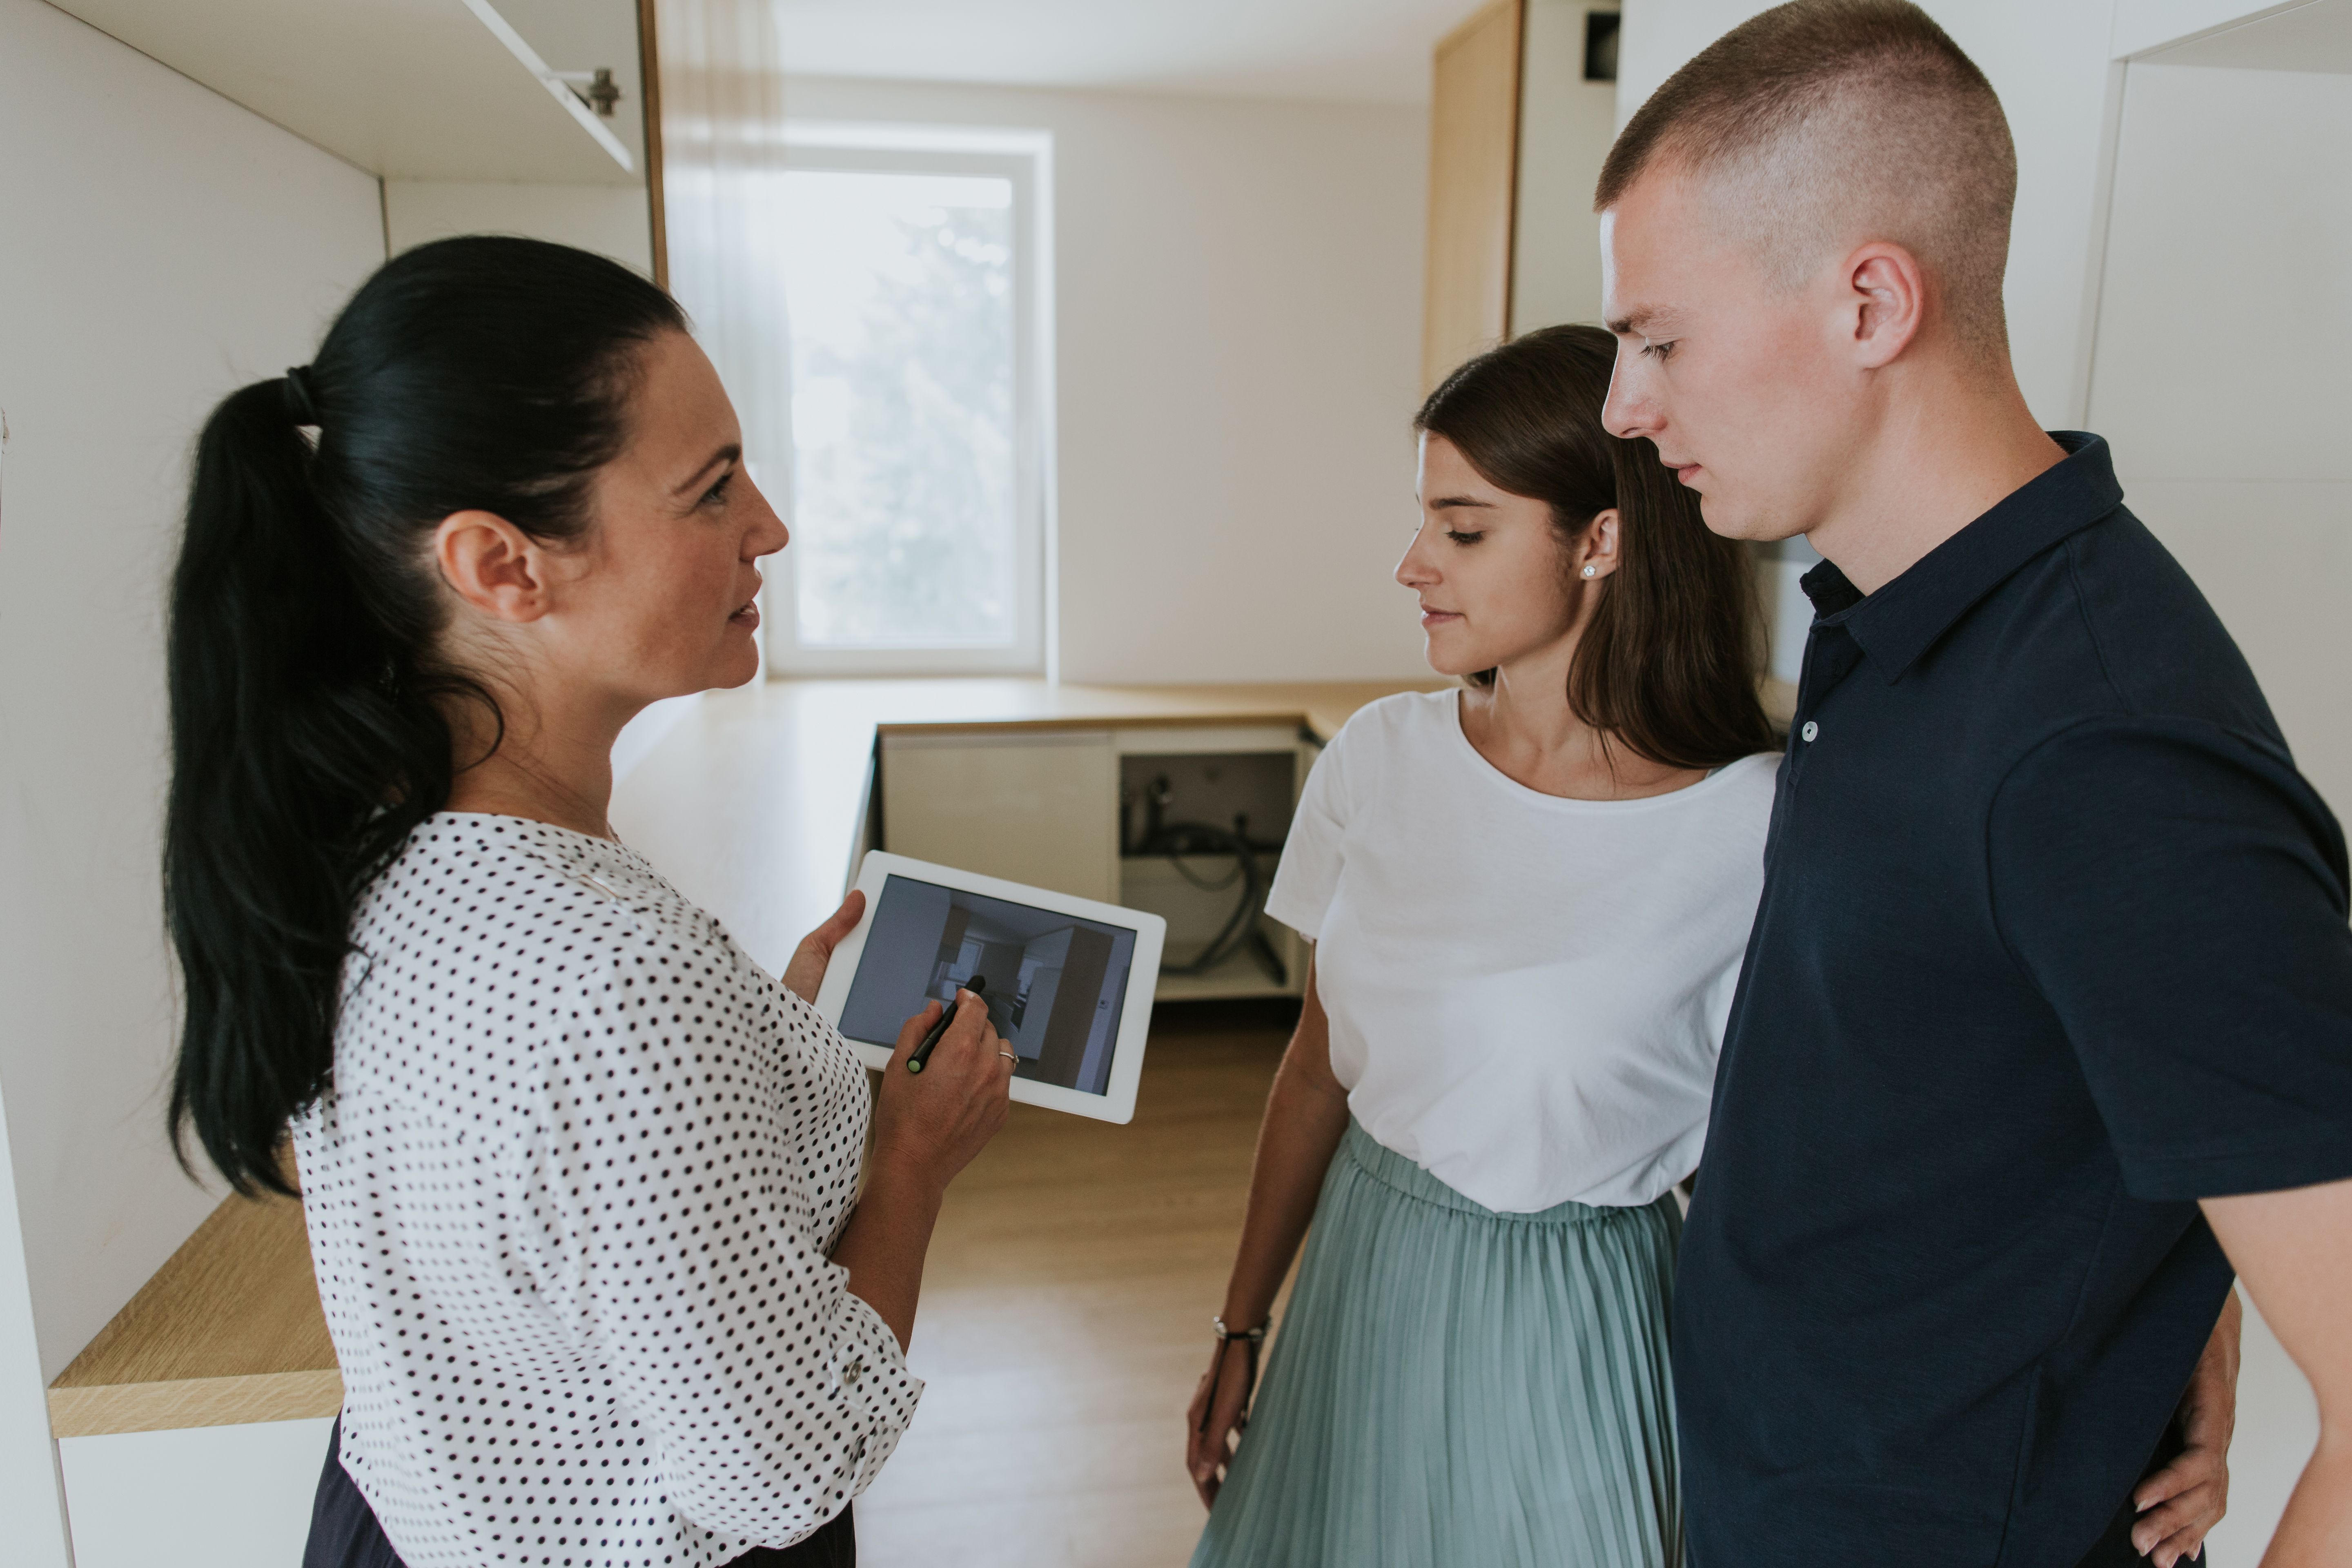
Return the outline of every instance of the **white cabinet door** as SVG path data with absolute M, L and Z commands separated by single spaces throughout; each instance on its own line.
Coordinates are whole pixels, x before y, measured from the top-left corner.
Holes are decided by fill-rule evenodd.
M 881 741 L 882 847 L 895 853 L 1108 902 L 1118 899 L 1118 816 L 1119 775 L 1111 734 L 1106 731 L 886 733 Z
M 58 1442 L 77 1568 L 291 1568 L 301 1562 L 332 1418 L 317 1418 L 65 1438 Z M 0 1562 L 11 1561 L 5 1534 L 17 1521 L 0 1521 Z

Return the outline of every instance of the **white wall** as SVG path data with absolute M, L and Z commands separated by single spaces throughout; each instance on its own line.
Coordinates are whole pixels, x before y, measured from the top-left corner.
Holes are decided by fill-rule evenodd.
M 2013 359 L 2027 400 L 2045 427 L 2074 427 L 2082 418 L 2082 374 L 2089 349 L 2085 296 L 2091 276 L 2109 68 L 2108 45 L 2113 0 L 1925 0 L 1925 6 L 1984 71 L 2001 98 L 2018 149 L 2019 189 L 2005 297 Z M 1624 0 L 1617 108 L 1621 125 L 1673 70 L 1739 21 L 1769 7 L 1759 0 Z
M 2131 505 L 2190 570 L 2252 662 L 2300 763 L 2341 816 L 2352 817 L 2352 75 L 2133 64 L 2126 79 L 2091 390 L 2091 424 L 2112 440 Z
M 1587 0 L 1528 0 L 1525 18 L 1510 323 L 1514 334 L 1560 322 L 1596 322 L 1601 320 L 1601 270 L 1592 194 L 1616 128 L 1614 85 L 1583 79 Z
M 1071 681 L 1160 682 L 1402 678 L 1426 673 L 1409 597 L 1389 579 L 1413 521 L 1412 415 L 1416 406 L 1427 116 L 1418 109 L 793 79 L 786 87 L 793 117 L 1042 129 L 1055 133 L 1061 675 Z
M 33 1309 L 33 1292 L 26 1269 L 5 1114 L 0 1114 L 0 1526 L 14 1549 L 12 1568 L 66 1568 L 68 1562 L 65 1506 L 56 1444 L 51 1439 Z
M 157 895 L 158 819 L 165 762 L 161 616 L 189 443 L 212 402 L 238 384 L 306 362 L 330 314 L 383 255 L 377 182 L 37 0 L 0 0 L 0 203 L 9 242 L 0 247 L 0 404 L 8 428 L 0 528 L 0 1082 L 36 1344 L 10 1333 L 16 1305 L 0 1300 L 0 1455 L 11 1455 L 39 1411 L 9 1403 L 28 1370 L 45 1384 L 144 1282 L 215 1201 L 178 1174 L 163 1140 L 160 1095 L 173 1037 L 173 995 Z M 13 1505 L 6 1528 L 12 1564 L 24 1541 Z M 2 1497 L 23 1479 L 11 1462 Z
M 515 234 L 574 246 L 614 258 L 647 276 L 651 276 L 651 234 L 646 194 L 642 188 L 614 185 L 566 185 L 488 182 L 386 180 L 383 184 L 383 223 L 389 253 L 395 254 L 433 239 L 475 233 Z

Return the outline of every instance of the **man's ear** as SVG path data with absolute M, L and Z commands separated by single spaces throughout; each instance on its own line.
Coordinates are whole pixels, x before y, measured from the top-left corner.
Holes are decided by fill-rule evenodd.
M 520 623 L 537 620 L 551 608 L 543 552 L 527 534 L 501 517 L 485 510 L 464 510 L 446 516 L 436 531 L 434 558 L 445 581 L 467 605 L 495 619 Z
M 1872 242 L 1853 253 L 1844 268 L 1845 312 L 1850 318 L 1852 342 L 1858 367 L 1875 370 L 1894 362 L 1916 338 L 1923 326 L 1927 305 L 1927 279 L 1916 257 L 1905 247 L 1889 242 Z

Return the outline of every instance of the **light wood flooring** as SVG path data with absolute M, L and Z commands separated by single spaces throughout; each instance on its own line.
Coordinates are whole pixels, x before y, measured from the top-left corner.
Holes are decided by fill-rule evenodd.
M 1182 1468 L 1184 1411 L 1209 1353 L 1211 1318 L 1220 1305 L 1242 1216 L 1256 1128 L 1296 1005 L 1200 1003 L 1162 1006 L 1156 1014 L 1134 1121 L 1124 1128 L 1016 1104 L 1009 1126 L 950 1190 L 929 1260 L 909 1363 L 929 1384 L 914 1425 L 883 1473 L 856 1506 L 860 1563 L 869 1568 L 1181 1568 L 1205 1517 Z

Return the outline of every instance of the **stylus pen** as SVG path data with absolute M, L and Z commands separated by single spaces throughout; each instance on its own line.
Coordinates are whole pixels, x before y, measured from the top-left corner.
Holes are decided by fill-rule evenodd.
M 952 1023 L 958 1013 L 957 1002 L 950 1001 L 944 1009 L 941 1016 L 926 1035 L 908 1059 L 907 1069 L 910 1074 L 919 1074 L 923 1071 L 929 1057 Z M 984 1002 L 984 975 L 975 974 L 961 987 Z

